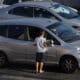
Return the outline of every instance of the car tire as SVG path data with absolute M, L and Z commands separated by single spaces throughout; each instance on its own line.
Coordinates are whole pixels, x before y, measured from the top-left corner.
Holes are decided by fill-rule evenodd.
M 4 53 L 0 52 L 0 67 L 5 67 L 6 66 L 8 61 L 6 55 Z
M 66 56 L 68 57 L 63 57 L 60 61 L 60 67 L 63 72 L 68 73 L 72 73 L 76 71 L 78 67 L 77 61 L 72 57 Z

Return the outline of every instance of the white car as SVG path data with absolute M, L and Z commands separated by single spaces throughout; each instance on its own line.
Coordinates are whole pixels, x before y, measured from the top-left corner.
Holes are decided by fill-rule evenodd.
M 40 31 L 45 31 L 45 35 L 47 40 L 48 48 L 48 50 L 46 54 L 44 54 L 45 58 L 45 64 L 55 64 L 59 65 L 60 69 L 64 71 L 65 72 L 70 73 L 76 71 L 79 67 L 80 69 L 80 34 L 73 28 L 70 25 L 66 24 L 62 23 L 64 22 L 59 22 L 55 20 L 46 19 L 40 18 L 42 19 L 36 18 L 26 18 L 24 19 L 18 19 L 6 20 L 0 21 L 0 67 L 5 65 L 8 62 L 24 62 L 35 63 L 36 46 L 34 46 L 34 41 L 37 36 L 38 36 Z M 54 45 L 53 43 L 54 41 Z
M 45 2 L 41 1 L 42 2 L 38 1 L 28 1 L 26 2 L 17 3 L 8 7 L 1 9 L 0 10 L 0 19 L 9 19 L 18 18 L 27 17 L 25 18 L 30 17 L 39 17 L 46 18 L 57 19 L 59 21 L 64 21 L 65 23 L 69 23 L 70 24 L 75 28 L 80 28 L 80 15 L 77 13 L 78 12 L 70 8 L 59 3 L 53 2 L 47 2 L 43 1 Z

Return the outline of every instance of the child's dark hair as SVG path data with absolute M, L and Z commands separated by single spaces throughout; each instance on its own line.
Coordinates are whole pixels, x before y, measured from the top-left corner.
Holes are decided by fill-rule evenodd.
M 45 31 L 41 30 L 39 32 L 39 36 L 45 33 Z

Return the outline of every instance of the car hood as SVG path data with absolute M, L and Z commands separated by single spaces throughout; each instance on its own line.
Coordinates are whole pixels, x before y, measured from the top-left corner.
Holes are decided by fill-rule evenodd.
M 70 45 L 76 47 L 80 47 L 80 40 L 78 41 L 74 41 L 76 42 L 69 43 Z
M 70 24 L 72 24 L 74 26 L 80 26 L 80 17 L 76 17 L 78 18 L 75 18 L 68 20 Z

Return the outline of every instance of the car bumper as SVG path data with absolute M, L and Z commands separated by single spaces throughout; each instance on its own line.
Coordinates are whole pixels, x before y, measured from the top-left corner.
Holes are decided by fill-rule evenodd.
M 80 55 L 78 55 L 77 58 L 78 64 L 79 69 L 80 67 Z

